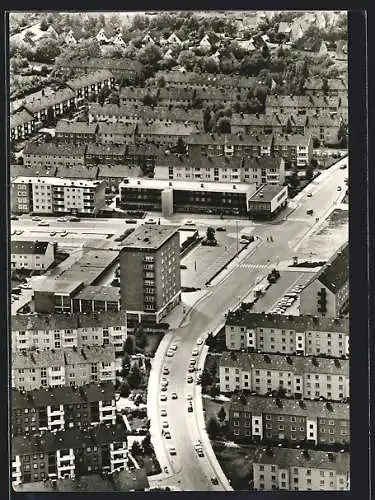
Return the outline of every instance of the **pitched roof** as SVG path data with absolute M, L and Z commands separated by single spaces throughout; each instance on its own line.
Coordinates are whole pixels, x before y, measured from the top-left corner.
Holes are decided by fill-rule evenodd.
M 334 294 L 341 290 L 342 287 L 348 282 L 349 276 L 349 246 L 346 242 L 325 266 L 320 271 L 316 278 Z
M 56 167 L 36 166 L 14 165 L 10 165 L 10 174 L 12 178 L 21 177 L 25 176 L 28 177 L 37 177 L 41 176 L 46 177 L 55 177 L 57 169 Z
M 131 155 L 138 156 L 156 156 L 160 155 L 161 151 L 159 146 L 158 145 L 152 144 L 142 143 L 144 144 L 129 144 L 127 148 L 127 156 Z
M 168 155 L 164 154 L 157 157 L 155 162 L 155 166 L 178 167 L 182 167 L 195 168 L 193 167 L 208 168 L 214 167 L 221 168 L 241 168 L 244 162 L 243 157 L 229 157 L 225 156 L 217 157 L 208 157 L 200 155 L 198 158 L 193 158 L 189 156 L 183 156 L 177 157 L 174 155 Z
M 88 345 L 89 346 L 84 346 L 80 349 L 70 349 L 66 348 L 63 350 L 64 354 L 65 361 L 65 365 L 73 365 L 91 363 L 114 363 L 115 359 L 115 354 L 114 347 L 110 345 L 103 347 L 102 346 Z
M 10 127 L 13 128 L 17 128 L 17 127 L 33 121 L 35 121 L 35 119 L 32 114 L 30 114 L 26 109 L 22 109 L 10 115 Z
M 75 98 L 75 93 L 72 89 L 68 88 L 58 90 L 50 95 L 45 95 L 33 101 L 27 102 L 24 106 L 25 109 L 31 113 L 36 113 L 41 110 L 49 108 L 53 106 Z
M 57 134 L 69 133 L 76 134 L 95 134 L 97 129 L 98 125 L 94 123 L 79 122 L 77 121 L 71 122 L 67 120 L 59 120 L 56 125 L 55 132 Z
M 305 315 L 294 316 L 290 315 L 255 313 L 239 310 L 227 312 L 226 325 L 246 326 L 248 328 L 274 328 L 286 330 L 292 330 L 298 332 L 310 331 L 325 332 L 337 332 L 349 335 L 349 320 L 345 318 L 313 317 Z
M 274 146 L 287 145 L 299 146 L 303 146 L 307 147 L 311 141 L 312 140 L 311 135 L 307 134 L 308 135 L 294 134 L 284 134 L 286 135 L 280 134 L 282 135 L 275 135 L 274 142 Z
M 329 89 L 343 91 L 347 91 L 348 87 L 347 83 L 344 78 L 331 78 L 327 80 L 327 84 Z M 306 90 L 310 90 L 321 91 L 323 86 L 323 78 L 307 78 L 305 82 L 304 86 Z
M 106 69 L 98 70 L 84 75 L 67 81 L 66 85 L 74 90 L 77 90 L 88 86 L 100 82 L 114 78 L 111 72 Z
M 125 155 L 126 149 L 126 145 L 122 144 L 105 144 L 91 143 L 87 145 L 86 156 L 93 155 L 93 156 L 98 155 L 123 156 Z
M 29 351 L 22 353 L 14 352 L 12 355 L 12 369 L 16 370 L 23 369 L 37 368 L 50 367 L 60 367 L 65 365 L 64 356 L 64 351 L 62 348 L 57 350 Z
M 82 165 L 77 165 L 73 167 L 63 166 L 58 166 L 56 172 L 56 177 L 64 178 L 69 179 L 85 179 L 96 180 L 98 177 L 98 167 L 89 167 Z
M 193 134 L 186 138 L 186 144 L 199 144 L 203 145 L 216 144 L 225 145 L 223 144 L 238 145 L 252 145 L 262 147 L 270 147 L 273 139 L 272 135 L 252 136 L 248 135 L 238 136 L 234 134 L 217 134 L 200 133 L 196 134 Z
M 130 174 L 133 175 L 141 174 L 141 170 L 139 167 L 139 171 L 134 172 L 134 168 L 137 170 L 138 167 L 132 167 L 131 171 L 128 166 L 124 165 L 100 165 L 98 174 L 97 178 L 100 179 L 116 178 L 121 179 L 128 177 Z
M 179 136 L 189 136 L 190 134 L 197 133 L 198 129 L 195 125 L 191 124 L 190 125 L 178 122 L 170 123 L 172 124 L 164 123 L 154 123 L 149 124 L 141 123 L 138 126 L 138 136 L 147 135 L 151 135 L 156 136 L 160 135 Z
M 111 134 L 109 135 L 131 136 L 135 134 L 136 124 L 127 124 L 119 122 L 114 123 L 108 122 L 99 122 L 99 128 L 98 132 L 99 136 L 104 135 Z
M 43 143 L 27 142 L 23 152 L 24 155 L 47 156 L 56 156 L 77 157 L 84 156 L 86 149 L 86 145 L 72 146 L 72 145 L 49 142 L 50 143 Z
M 18 254 L 22 255 L 26 254 L 39 255 L 45 255 L 49 244 L 51 244 L 47 241 L 29 241 L 11 240 L 11 254 Z
M 125 58 L 116 59 L 106 58 L 74 58 L 64 62 L 64 67 L 79 68 L 83 68 L 89 70 L 106 69 L 110 71 L 133 71 L 138 73 L 142 70 L 143 66 L 139 61 Z
M 275 95 L 267 95 L 266 100 L 266 107 L 276 107 L 309 108 L 330 108 L 328 107 L 338 108 L 340 105 L 340 98 L 337 96 L 313 96 L 309 95 L 305 96 L 276 95 Z
M 289 119 L 292 126 L 305 126 L 307 117 L 303 115 L 297 115 L 281 113 L 279 114 L 270 114 L 268 115 L 259 113 L 255 114 L 233 113 L 231 120 L 232 126 L 249 126 L 270 127 L 270 128 L 286 126 Z

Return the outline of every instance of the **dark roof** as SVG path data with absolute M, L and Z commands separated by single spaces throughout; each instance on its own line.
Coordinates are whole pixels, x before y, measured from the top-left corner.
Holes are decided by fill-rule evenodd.
M 294 96 L 286 95 L 267 95 L 265 103 L 266 107 L 273 107 L 312 108 L 330 108 L 328 107 L 338 108 L 340 104 L 340 98 L 337 96 L 313 96 L 309 95 L 303 96 L 299 95 Z
M 243 403 L 243 398 L 235 394 L 231 400 L 230 411 L 250 411 L 252 415 L 267 414 L 294 415 L 299 416 L 323 418 L 338 419 L 349 420 L 350 407 L 349 404 L 334 402 L 328 404 L 322 401 L 304 400 L 302 407 L 297 400 L 284 398 L 282 399 L 259 396 L 246 396 L 246 404 Z
M 148 249 L 157 250 L 177 232 L 177 228 L 172 226 L 166 226 L 158 225 L 154 227 L 143 225 L 139 225 L 132 234 L 131 234 L 124 240 L 122 252 L 123 251 L 135 249 Z
M 328 88 L 334 90 L 348 91 L 348 85 L 344 78 L 331 78 L 327 80 Z M 304 86 L 306 90 L 310 90 L 321 91 L 323 86 L 323 78 L 307 78 L 305 82 Z
M 328 288 L 331 292 L 336 293 L 348 282 L 349 276 L 349 246 L 346 242 L 325 266 L 324 265 L 317 277 L 322 284 Z
M 23 393 L 16 389 L 12 389 L 12 410 L 23 408 L 35 408 L 44 407 L 50 405 L 71 404 L 76 403 L 100 401 L 106 401 L 114 399 L 115 395 L 115 390 L 114 386 L 111 382 L 100 383 L 93 383 L 86 385 L 78 387 L 80 388 L 69 386 L 61 386 L 37 389 Z
M 29 351 L 21 354 L 17 352 L 12 353 L 12 369 L 24 369 L 48 367 L 60 367 L 65 365 L 64 356 L 64 350 L 59 349 L 57 350 Z
M 103 155 L 120 156 L 124 156 L 126 151 L 126 145 L 122 144 L 101 144 L 91 143 L 87 145 L 86 156 L 91 155 L 95 156 L 96 155 Z
M 275 156 L 265 156 L 261 157 L 257 156 L 253 157 L 249 156 L 244 158 L 244 162 L 243 167 L 248 168 L 256 169 L 254 168 L 269 169 L 274 169 L 279 170 L 283 161 L 285 161 L 281 157 Z
M 321 451 L 309 450 L 307 454 L 301 449 L 294 449 L 274 447 L 272 450 L 272 455 L 267 452 L 266 448 L 260 449 L 260 454 L 254 458 L 254 462 L 260 464 L 271 464 L 276 465 L 280 468 L 284 469 L 288 469 L 291 467 L 299 467 L 311 469 L 322 469 L 335 471 L 340 474 L 349 474 L 350 470 L 350 457 L 349 453 L 329 453 Z
M 89 250 L 84 253 L 81 258 L 77 261 L 69 268 L 60 273 L 59 278 L 72 281 L 75 280 L 82 280 L 86 286 L 94 284 L 99 277 L 118 257 L 118 252 L 113 250 L 98 249 L 96 250 Z
M 86 149 L 86 145 L 74 146 L 66 144 L 57 144 L 52 142 L 48 143 L 43 143 L 39 144 L 32 142 L 28 142 L 24 149 L 23 154 L 27 154 L 39 156 L 64 156 L 68 157 L 77 156 L 84 156 Z
M 186 84 L 188 86 L 200 86 L 226 88 L 234 89 L 238 87 L 243 88 L 254 88 L 257 82 L 257 77 L 245 77 L 237 75 L 202 73 L 172 70 L 170 71 L 158 71 L 155 76 L 156 81 L 160 77 L 164 77 L 167 86 Z
M 80 122 L 76 121 L 72 122 L 65 120 L 59 120 L 56 125 L 55 134 L 63 133 L 84 134 L 93 134 L 97 131 L 98 125 L 95 123 L 90 123 Z
M 287 191 L 287 187 L 278 185 L 264 184 L 250 197 L 249 202 L 270 202 L 283 191 Z
M 67 81 L 66 84 L 69 87 L 75 90 L 83 88 L 87 86 L 113 78 L 113 76 L 111 72 L 105 69 L 99 70 Z
M 73 167 L 63 166 L 57 166 L 56 177 L 60 177 L 70 179 L 87 179 L 94 180 L 98 178 L 98 167 L 89 167 L 81 165 L 77 165 Z
M 146 135 L 159 136 L 159 135 L 174 136 L 181 136 L 186 137 L 194 133 L 198 133 L 198 128 L 193 124 L 187 124 L 176 122 L 170 124 L 166 123 L 158 123 L 154 122 L 149 124 L 140 123 L 138 126 L 138 136 Z
M 74 428 L 63 431 L 51 432 L 46 432 L 41 436 L 28 436 L 26 440 L 23 436 L 14 436 L 12 439 L 12 455 L 31 455 L 35 453 L 45 452 L 54 452 L 60 449 L 74 448 L 84 448 L 101 444 L 106 444 L 127 441 L 126 431 L 122 425 L 112 425 L 107 427 L 106 425 L 101 425 L 86 430 L 82 430 Z
M 305 315 L 295 316 L 291 315 L 256 313 L 238 310 L 232 312 L 228 312 L 226 320 L 226 325 L 241 326 L 245 326 L 250 329 L 255 328 L 274 328 L 286 330 L 292 330 L 298 332 L 308 331 L 329 332 L 336 332 L 349 334 L 349 320 L 345 318 L 314 317 Z
M 141 87 L 122 87 L 120 90 L 120 99 L 135 99 L 142 100 L 147 94 L 154 95 L 155 95 L 155 92 L 151 92 L 149 89 Z
M 142 144 L 132 144 L 128 145 L 127 150 L 127 155 L 144 156 L 156 156 L 160 155 L 161 151 L 160 147 L 157 145 L 144 143 Z
M 98 313 L 93 313 L 87 314 L 83 313 L 79 313 L 64 315 L 56 313 L 47 315 L 43 314 L 33 315 L 16 315 L 12 316 L 11 325 L 12 331 L 43 331 L 67 329 L 90 328 L 102 328 L 107 327 L 122 326 L 126 325 L 126 317 L 123 311 L 114 312 L 106 311 Z
M 157 157 L 155 161 L 155 166 L 160 166 L 177 167 L 184 166 L 193 168 L 194 167 L 207 168 L 211 167 L 226 168 L 241 168 L 244 162 L 244 158 L 240 157 L 230 157 L 226 156 L 208 157 L 201 155 L 197 158 L 193 158 L 190 156 L 183 156 L 177 157 L 173 154 L 165 155 L 165 154 Z
M 87 286 L 78 293 L 74 298 L 75 299 L 103 301 L 116 302 L 120 301 L 120 290 L 118 287 L 101 285 L 95 286 Z
M 74 365 L 92 363 L 115 363 L 115 356 L 114 347 L 110 345 L 104 346 L 106 347 L 91 345 L 87 345 L 89 346 L 84 346 L 79 349 L 70 349 L 66 348 L 63 350 L 64 354 L 65 361 L 65 365 Z
M 49 108 L 57 104 L 62 103 L 75 97 L 75 93 L 72 89 L 68 88 L 57 90 L 57 91 L 47 96 L 43 96 L 40 98 L 30 102 L 27 102 L 24 106 L 25 109 L 31 113 L 35 113 L 41 110 Z
M 49 243 L 48 241 L 19 241 L 11 240 L 11 254 L 26 254 L 43 255 L 46 253 Z
M 231 124 L 234 126 L 248 126 L 271 127 L 281 127 L 286 125 L 289 119 L 292 126 L 305 126 L 307 117 L 303 115 L 289 115 L 285 113 L 265 115 L 266 114 L 241 114 L 233 113 L 231 120 Z

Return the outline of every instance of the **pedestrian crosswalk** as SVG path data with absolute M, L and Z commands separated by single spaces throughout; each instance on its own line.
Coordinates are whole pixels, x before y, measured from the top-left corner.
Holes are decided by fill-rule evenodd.
M 254 269 L 268 269 L 273 266 L 269 265 L 271 264 L 253 264 L 241 263 L 239 266 L 240 268 L 249 269 L 249 270 Z

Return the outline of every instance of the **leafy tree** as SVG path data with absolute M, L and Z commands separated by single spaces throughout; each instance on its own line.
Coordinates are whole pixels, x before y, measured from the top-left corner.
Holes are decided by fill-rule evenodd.
M 131 454 L 134 456 L 139 456 L 143 454 L 142 446 L 141 445 L 138 441 L 134 441 L 131 448 Z
M 306 168 L 306 177 L 308 180 L 312 180 L 313 179 L 314 169 L 312 164 L 309 164 Z
M 210 387 L 210 394 L 211 398 L 215 400 L 216 398 L 220 393 L 220 388 L 215 384 Z
M 292 126 L 290 118 L 288 117 L 286 125 L 286 130 L 285 130 L 287 134 L 291 134 L 292 132 Z
M 149 434 L 147 434 L 143 440 L 142 442 L 142 446 L 145 454 L 151 454 L 153 451 L 153 447 L 151 442 L 151 438 Z
M 134 16 L 130 30 L 131 29 L 132 31 L 136 30 L 138 30 L 142 31 L 146 29 L 149 23 L 149 19 L 145 16 L 137 14 L 137 15 Z
M 131 389 L 135 389 L 139 388 L 142 383 L 143 378 L 139 368 L 136 364 L 132 368 L 128 377 L 128 382 Z
M 338 133 L 337 137 L 341 147 L 346 148 L 347 146 L 347 125 L 343 122 L 342 122 L 338 131 Z
M 147 343 L 147 336 L 143 329 L 141 327 L 137 332 L 136 337 L 136 341 L 137 345 L 140 349 L 144 349 L 146 347 Z
M 164 76 L 160 76 L 157 81 L 157 84 L 158 88 L 164 88 L 166 86 L 166 82 Z
M 47 31 L 49 27 L 49 24 L 46 17 L 43 17 L 41 21 L 39 26 L 41 31 Z
M 177 63 L 182 66 L 186 68 L 187 71 L 192 71 L 197 61 L 197 57 L 196 56 L 192 51 L 188 50 L 182 50 L 179 55 L 177 59 Z
M 203 127 L 205 132 L 209 132 L 211 131 L 210 124 L 211 116 L 211 112 L 209 107 L 207 107 L 204 112 L 203 117 Z
M 211 241 L 216 240 L 215 233 L 215 229 L 211 227 L 208 227 L 206 232 L 206 236 L 207 240 Z
M 159 48 L 155 45 L 151 43 L 149 43 L 139 51 L 138 58 L 141 63 L 145 65 L 148 65 L 152 67 L 155 67 L 157 63 L 161 58 L 161 53 Z
M 111 104 L 121 105 L 120 104 L 120 97 L 118 93 L 116 92 L 111 92 L 110 97 L 109 95 L 109 100 Z
M 131 363 L 129 354 L 126 352 L 124 352 L 122 359 L 122 374 L 123 376 L 127 376 L 130 370 L 130 367 Z
M 201 383 L 202 387 L 204 387 L 212 384 L 213 380 L 212 376 L 205 368 L 202 372 L 201 377 Z
M 223 406 L 222 406 L 219 411 L 218 414 L 218 418 L 220 422 L 224 422 L 224 421 L 226 417 L 226 412 Z
M 213 73 L 217 73 L 219 69 L 218 66 L 218 65 L 215 59 L 211 57 L 205 57 L 201 59 L 202 63 L 202 70 L 205 72 Z
M 231 124 L 229 119 L 223 117 L 219 119 L 217 123 L 217 128 L 218 132 L 228 134 L 232 133 L 231 132 Z
M 267 60 L 270 58 L 270 52 L 267 44 L 265 43 L 262 48 L 262 50 L 261 52 L 264 59 Z
M 207 427 L 207 432 L 211 440 L 215 440 L 220 434 L 220 425 L 218 421 L 215 417 L 211 417 L 208 422 Z
M 177 141 L 176 149 L 176 153 L 181 154 L 185 154 L 186 152 L 186 145 L 185 145 L 183 140 L 180 136 Z
M 133 355 L 135 352 L 136 345 L 135 338 L 133 335 L 128 335 L 124 343 L 124 352 L 125 352 L 129 355 Z
M 128 398 L 130 394 L 130 389 L 129 385 L 127 381 L 123 381 L 120 387 L 120 396 L 126 398 Z
M 322 83 L 322 91 L 324 95 L 327 95 L 329 91 L 329 87 L 328 82 L 326 78 L 323 78 Z
M 61 51 L 60 45 L 58 41 L 53 38 L 42 38 L 37 44 L 35 50 L 34 57 L 35 61 L 39 62 L 48 63 L 52 63 L 55 61 L 56 57 L 60 55 Z

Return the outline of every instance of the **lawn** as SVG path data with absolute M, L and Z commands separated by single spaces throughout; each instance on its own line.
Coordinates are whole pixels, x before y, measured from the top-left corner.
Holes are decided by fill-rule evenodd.
M 226 401 L 224 402 L 204 397 L 203 400 L 203 405 L 206 425 L 212 416 L 213 417 L 218 418 L 217 414 L 220 410 L 223 406 L 226 413 L 226 419 L 228 418 L 229 412 L 230 401 Z
M 145 470 L 147 476 L 157 474 L 161 472 L 160 466 L 157 460 L 155 455 L 154 454 L 152 455 L 147 455 L 143 456 L 139 455 L 135 456 L 134 457 L 140 467 L 140 468 Z

